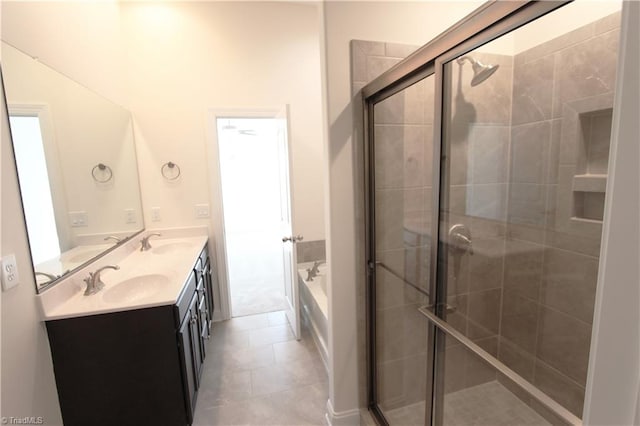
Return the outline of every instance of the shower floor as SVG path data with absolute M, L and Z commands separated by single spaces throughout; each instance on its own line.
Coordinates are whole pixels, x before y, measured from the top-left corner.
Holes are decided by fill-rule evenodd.
M 525 426 L 550 425 L 547 421 L 497 381 L 487 383 L 447 394 L 444 403 L 444 415 L 443 424 L 455 426 L 485 425 L 498 426 L 502 425 L 506 426 L 521 425 Z M 425 406 L 424 401 L 411 405 L 391 410 L 384 413 L 390 425 L 400 425 L 404 426 L 415 425 L 424 425 Z

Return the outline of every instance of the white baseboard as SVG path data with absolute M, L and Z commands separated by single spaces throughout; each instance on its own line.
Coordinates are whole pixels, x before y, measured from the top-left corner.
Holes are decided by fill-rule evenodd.
M 359 408 L 352 409 L 347 411 L 337 412 L 334 410 L 330 398 L 327 402 L 327 413 L 326 411 L 325 419 L 327 426 L 360 426 L 360 412 Z

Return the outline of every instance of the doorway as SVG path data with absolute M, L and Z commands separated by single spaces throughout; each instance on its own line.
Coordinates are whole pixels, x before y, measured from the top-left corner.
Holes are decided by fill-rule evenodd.
M 287 311 L 295 304 L 292 289 L 295 284 L 291 271 L 296 259 L 289 259 L 295 252 L 288 241 L 283 241 L 283 235 L 291 235 L 290 192 L 288 150 L 286 131 L 286 120 L 281 117 L 255 117 L 238 115 L 233 117 L 216 117 L 216 129 L 220 170 L 220 194 L 222 209 L 222 223 L 229 294 L 230 316 L 235 317 L 278 311 Z

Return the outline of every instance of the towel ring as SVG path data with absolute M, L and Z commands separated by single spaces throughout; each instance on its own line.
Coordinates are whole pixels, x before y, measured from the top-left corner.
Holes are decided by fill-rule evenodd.
M 165 179 L 172 181 L 177 179 L 180 177 L 181 173 L 180 167 L 176 164 L 170 161 L 166 163 L 161 167 L 161 173 Z M 175 174 L 175 176 L 171 177 L 171 174 Z
M 112 169 L 108 166 L 102 163 L 100 163 L 93 167 L 93 168 L 91 172 L 93 178 L 96 182 L 101 183 L 105 183 L 111 180 L 113 176 L 113 174 Z M 106 178 L 100 179 L 97 174 L 99 171 L 103 174 L 107 174 Z

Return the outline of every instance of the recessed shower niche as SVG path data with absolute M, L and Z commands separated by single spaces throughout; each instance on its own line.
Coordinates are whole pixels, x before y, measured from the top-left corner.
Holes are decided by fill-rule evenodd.
M 578 159 L 577 170 L 579 174 L 575 176 L 573 181 L 574 203 L 574 217 L 579 218 L 602 221 L 604 212 L 604 203 L 611 133 L 612 117 L 612 107 L 598 111 L 579 114 L 580 130 L 578 145 Z
M 594 222 L 601 223 L 603 218 L 612 121 L 612 106 L 613 98 L 611 93 L 587 98 L 565 104 L 563 110 L 558 199 L 560 206 L 557 213 L 563 217 L 558 217 L 560 223 L 569 221 L 574 224 Z

